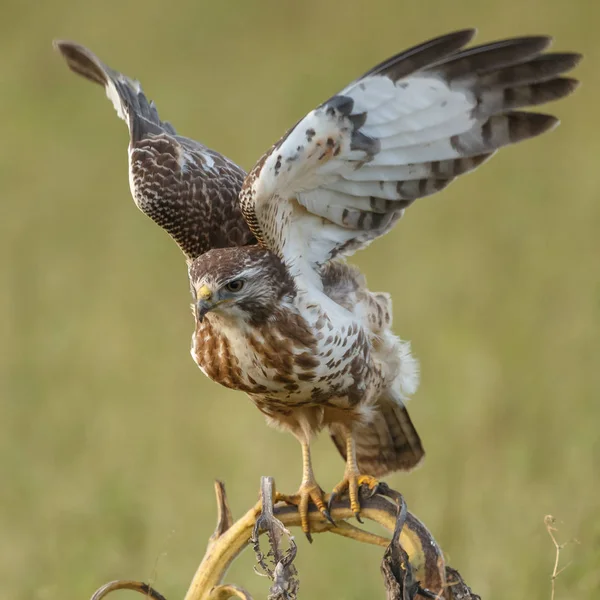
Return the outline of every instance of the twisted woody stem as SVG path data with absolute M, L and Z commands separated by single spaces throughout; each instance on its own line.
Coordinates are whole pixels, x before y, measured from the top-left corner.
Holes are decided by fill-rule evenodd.
M 445 566 L 441 550 L 424 525 L 410 512 L 403 513 L 402 526 L 398 528 L 399 512 L 404 503 L 400 494 L 382 483 L 375 495 L 361 499 L 361 517 L 378 523 L 392 533 L 396 531 L 398 543 L 406 553 L 414 577 L 421 585 L 437 594 L 442 593 L 445 586 Z M 262 512 L 262 501 L 258 501 L 245 515 L 225 529 L 220 518 L 215 533 L 211 538 L 204 557 L 185 596 L 185 600 L 213 600 L 228 567 L 252 539 L 256 522 Z M 311 531 L 315 533 L 331 532 L 364 543 L 372 544 L 387 548 L 392 540 L 363 530 L 344 521 L 355 516 L 347 500 L 338 500 L 332 504 L 331 515 L 336 524 L 330 524 L 315 506 L 311 506 L 308 514 Z M 272 517 L 270 505 L 264 515 L 277 519 L 284 528 L 301 526 L 301 519 L 296 507 L 274 503 L 278 496 L 271 478 L 263 478 L 261 487 L 264 497 L 272 507 Z M 219 505 L 219 515 L 228 514 L 227 501 L 222 482 L 216 482 L 217 498 Z
M 444 600 L 479 599 L 464 583 L 457 572 L 445 566 L 441 550 L 425 526 L 408 511 L 401 494 L 381 483 L 374 495 L 369 489 L 361 500 L 361 517 L 379 523 L 392 534 L 391 539 L 374 534 L 346 522 L 355 516 L 348 500 L 337 500 L 331 505 L 331 514 L 335 525 L 325 519 L 315 505 L 309 508 L 308 515 L 311 531 L 315 533 L 331 532 L 360 542 L 386 547 L 382 564 L 382 571 L 388 598 L 413 600 L 418 597 Z M 217 526 L 209 540 L 205 554 L 190 584 L 185 600 L 226 600 L 232 597 L 252 600 L 249 593 L 237 585 L 221 583 L 226 571 L 236 557 L 252 542 L 259 565 L 272 581 L 270 600 L 295 600 L 298 587 L 298 577 L 293 562 L 296 555 L 296 545 L 288 529 L 301 526 L 302 520 L 297 508 L 281 503 L 272 478 L 263 477 L 261 483 L 261 499 L 238 520 L 233 522 L 223 482 L 215 482 L 218 512 Z M 91 600 L 100 600 L 110 592 L 120 589 L 135 590 L 155 600 L 166 600 L 159 593 L 143 583 L 132 581 L 114 581 L 97 590 Z M 270 549 L 266 554 L 259 547 L 259 535 L 267 534 Z

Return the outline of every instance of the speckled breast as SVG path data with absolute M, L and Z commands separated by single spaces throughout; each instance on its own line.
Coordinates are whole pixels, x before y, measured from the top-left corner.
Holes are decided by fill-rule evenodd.
M 221 385 L 248 393 L 257 401 L 257 397 L 262 397 L 265 403 L 290 407 L 314 404 L 327 404 L 329 399 L 344 397 L 348 406 L 354 406 L 362 400 L 374 374 L 369 359 L 369 347 L 364 334 L 356 329 L 353 343 L 345 342 L 339 336 L 327 335 L 327 328 L 322 332 L 318 329 L 313 332 L 306 323 L 299 322 L 300 317 L 280 319 L 261 326 L 243 328 L 230 326 L 216 315 L 208 315 L 202 323 L 197 323 L 192 342 L 192 356 L 205 375 Z

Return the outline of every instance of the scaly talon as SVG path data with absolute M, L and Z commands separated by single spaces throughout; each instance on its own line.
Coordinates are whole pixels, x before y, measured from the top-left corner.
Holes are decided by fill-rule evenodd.
M 329 499 L 328 506 L 330 511 L 335 498 L 342 495 L 347 492 L 350 500 L 350 508 L 359 523 L 363 522 L 360 517 L 360 506 L 359 491 L 362 486 L 367 486 L 371 493 L 369 497 L 375 493 L 379 484 L 378 480 L 371 476 L 359 474 L 360 473 L 347 470 L 342 481 L 335 487 Z
M 359 523 L 363 523 L 360 517 L 360 508 L 359 489 L 366 486 L 370 492 L 369 497 L 376 493 L 379 483 L 375 477 L 368 475 L 360 474 L 356 459 L 356 451 L 354 441 L 351 430 L 347 429 L 345 433 L 346 449 L 346 469 L 342 480 L 334 489 L 329 499 L 328 506 L 330 511 L 333 503 L 336 497 L 348 492 L 350 504 L 350 508 Z
M 301 444 L 303 459 L 303 476 L 300 488 L 296 494 L 290 496 L 277 494 L 277 500 L 287 502 L 285 503 L 297 506 L 301 521 L 302 530 L 305 534 L 308 540 L 312 543 L 308 514 L 309 512 L 309 503 L 312 501 L 319 511 L 325 520 L 334 525 L 335 524 L 324 501 L 325 495 L 323 491 L 317 483 L 315 479 L 312 467 L 309 443 L 305 437 L 299 435 L 298 438 Z
M 314 480 L 302 483 L 298 493 L 291 495 L 287 495 L 277 494 L 277 500 L 292 505 L 297 506 L 301 519 L 302 529 L 310 543 L 312 543 L 312 537 L 310 533 L 310 529 L 308 517 L 308 508 L 311 501 L 317 508 L 325 519 L 332 524 L 335 525 L 328 509 L 325 504 L 324 499 L 325 494 L 318 484 Z

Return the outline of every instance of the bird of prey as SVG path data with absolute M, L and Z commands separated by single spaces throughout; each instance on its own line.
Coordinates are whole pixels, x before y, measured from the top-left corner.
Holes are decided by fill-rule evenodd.
M 299 505 L 304 533 L 309 534 L 308 505 L 312 500 L 325 518 L 330 518 L 326 498 L 313 473 L 309 445 L 314 435 L 326 427 L 346 462 L 345 474 L 330 496 L 348 493 L 353 512 L 359 517 L 359 485 L 375 486 L 378 478 L 394 471 L 411 469 L 420 462 L 425 452 L 404 405 L 418 386 L 418 363 L 411 355 L 409 344 L 392 333 L 391 299 L 387 294 L 370 292 L 361 273 L 344 259 L 391 229 L 413 201 L 440 191 L 460 175 L 474 170 L 502 147 L 539 135 L 558 125 L 556 117 L 521 109 L 565 97 L 575 89 L 578 81 L 561 75 L 576 66 L 581 56 L 573 53 L 544 53 L 552 41 L 544 35 L 507 39 L 465 49 L 475 30 L 463 30 L 433 39 L 398 54 L 376 66 L 307 114 L 265 153 L 248 175 L 224 156 L 178 134 L 143 93 L 139 83 L 104 65 L 90 50 L 69 41 L 55 43 L 72 70 L 103 87 L 130 131 L 129 158 L 130 186 L 136 205 L 174 238 L 186 256 L 195 316 L 191 355 L 204 373 L 214 381 L 247 394 L 271 424 L 291 432 L 302 445 L 303 477 L 298 493 L 286 499 Z

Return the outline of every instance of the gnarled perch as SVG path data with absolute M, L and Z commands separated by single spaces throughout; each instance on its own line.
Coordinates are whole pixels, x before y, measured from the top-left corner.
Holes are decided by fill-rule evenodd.
M 471 593 L 456 571 L 446 567 L 441 550 L 425 526 L 407 510 L 402 495 L 382 483 L 375 494 L 361 499 L 361 516 L 380 524 L 393 535 L 390 539 L 363 530 L 345 521 L 354 516 L 347 501 L 335 501 L 331 513 L 336 525 L 326 522 L 317 509 L 312 505 L 309 516 L 312 533 L 330 532 L 362 542 L 385 547 L 382 569 L 388 600 L 412 600 L 418 596 L 451 600 L 479 600 L 478 596 Z M 230 563 L 252 542 L 259 564 L 267 573 L 273 582 L 269 599 L 294 599 L 298 588 L 297 575 L 293 562 L 296 551 L 295 544 L 287 528 L 301 525 L 297 507 L 279 503 L 272 478 L 263 477 L 261 483 L 261 500 L 234 523 L 229 507 L 223 482 L 215 482 L 218 511 L 217 527 L 209 540 L 206 552 L 190 584 L 185 600 L 224 600 L 233 597 L 253 600 L 247 591 L 235 585 L 221 583 Z M 125 580 L 112 582 L 103 586 L 92 596 L 92 600 L 100 600 L 109 593 L 118 589 L 129 589 L 138 591 L 156 600 L 165 600 L 159 593 L 143 583 Z M 258 538 L 261 533 L 267 533 L 271 550 L 265 555 L 260 551 Z M 280 547 L 280 542 L 285 535 L 288 539 L 288 549 L 285 553 Z M 268 557 L 273 564 L 272 570 L 265 564 Z

